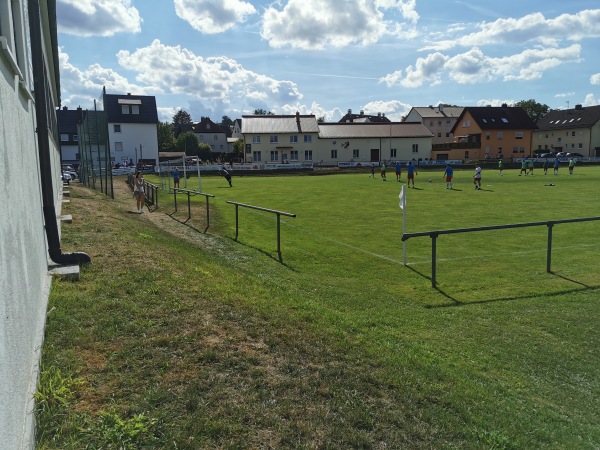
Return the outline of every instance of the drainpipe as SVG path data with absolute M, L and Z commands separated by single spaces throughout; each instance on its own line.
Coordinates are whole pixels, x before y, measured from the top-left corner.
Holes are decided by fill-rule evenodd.
M 44 221 L 48 244 L 48 252 L 52 261 L 61 265 L 91 263 L 91 258 L 83 252 L 63 254 L 61 250 L 54 199 L 50 153 L 47 107 L 53 107 L 46 102 L 51 94 L 47 93 L 43 49 L 39 0 L 29 0 L 28 7 L 30 31 L 31 35 L 32 67 L 34 82 L 34 93 L 37 129 L 36 129 L 38 145 Z M 51 1 L 49 7 L 50 21 L 55 21 L 55 11 L 50 8 Z M 51 46 L 56 49 L 56 43 L 52 42 Z

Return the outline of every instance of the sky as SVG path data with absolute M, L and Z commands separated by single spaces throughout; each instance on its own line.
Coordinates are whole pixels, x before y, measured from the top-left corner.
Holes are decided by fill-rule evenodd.
M 400 121 L 413 107 L 446 104 L 461 106 L 496 106 L 531 99 L 555 109 L 573 108 L 577 103 L 585 106 L 600 105 L 600 1 L 592 0 L 345 0 L 57 0 L 57 13 L 62 106 L 92 108 L 94 99 L 99 100 L 104 85 L 109 94 L 155 95 L 160 119 L 169 122 L 180 108 L 188 112 L 195 123 L 205 116 L 220 124 L 223 115 L 235 120 L 260 108 L 276 114 L 312 114 L 327 121 L 337 121 L 349 110 L 371 114 L 383 113 L 393 121 Z

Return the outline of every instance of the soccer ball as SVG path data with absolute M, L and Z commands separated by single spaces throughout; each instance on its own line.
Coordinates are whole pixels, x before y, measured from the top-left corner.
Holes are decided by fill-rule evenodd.
M 428 183 L 429 181 L 431 184 L 432 180 L 433 179 L 428 179 Z

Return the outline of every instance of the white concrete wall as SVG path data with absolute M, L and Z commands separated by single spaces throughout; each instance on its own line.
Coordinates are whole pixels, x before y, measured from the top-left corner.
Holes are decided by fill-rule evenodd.
M 0 197 L 2 201 L 2 213 L 0 217 L 0 448 L 12 449 L 33 448 L 33 394 L 36 388 L 37 370 L 41 347 L 50 282 L 48 274 L 48 262 L 46 237 L 44 228 L 38 155 L 35 130 L 33 102 L 20 84 L 4 55 L 0 55 L 0 181 Z M 51 165 L 58 166 L 58 152 Z M 57 179 L 55 185 L 60 186 Z
M 126 158 L 127 162 L 131 159 L 136 164 L 136 147 L 137 149 L 137 158 L 147 160 L 153 158 L 158 166 L 158 149 L 157 124 L 142 124 L 120 123 L 122 132 L 114 133 L 114 123 L 109 123 L 108 126 L 111 155 L 114 159 L 114 162 L 122 163 L 122 158 Z M 123 151 L 115 151 L 115 142 L 123 142 Z M 142 147 L 142 152 L 140 152 L 140 144 Z

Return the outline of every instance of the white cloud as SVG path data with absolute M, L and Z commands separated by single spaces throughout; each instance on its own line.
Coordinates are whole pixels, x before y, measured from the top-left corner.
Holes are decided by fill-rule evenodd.
M 111 36 L 117 33 L 136 33 L 141 31 L 141 24 L 142 20 L 137 9 L 131 5 L 131 0 L 57 0 L 57 18 L 58 28 L 60 32 L 81 36 Z
M 590 84 L 595 85 L 600 85 L 600 73 L 599 73 L 592 75 L 590 78 Z
M 563 93 L 559 93 L 554 96 L 557 98 L 571 97 L 575 95 L 575 92 L 567 92 Z
M 192 98 L 197 108 L 203 107 L 211 111 L 231 110 L 231 105 L 235 104 L 238 110 L 253 110 L 259 108 L 273 110 L 274 105 L 294 104 L 303 98 L 294 82 L 279 80 L 247 70 L 240 64 L 234 60 L 223 56 L 204 58 L 180 46 L 165 46 L 158 40 L 154 40 L 151 45 L 132 52 L 121 50 L 117 55 L 120 65 L 126 69 L 137 72 L 136 81 L 157 87 L 168 93 L 184 94 Z
M 253 5 L 250 3 L 239 0 L 174 0 L 176 14 L 181 18 L 189 23 L 195 29 L 206 34 L 214 34 L 223 32 L 234 27 L 239 23 L 244 23 L 247 17 L 257 12 Z
M 476 47 L 466 52 L 451 56 L 436 52 L 428 55 L 424 58 L 418 58 L 415 64 L 407 67 L 403 76 L 403 70 L 398 70 L 383 77 L 380 81 L 385 82 L 389 87 L 397 85 L 409 88 L 421 87 L 425 82 L 434 85 L 441 83 L 444 72 L 452 80 L 460 84 L 471 84 L 488 82 L 499 79 L 504 81 L 519 80 L 533 80 L 541 78 L 545 71 L 567 63 L 576 63 L 581 61 L 581 47 L 578 43 L 565 48 L 543 48 L 527 49 L 520 53 L 504 57 L 497 58 L 489 57 L 480 49 Z
M 561 40 L 579 41 L 585 38 L 600 37 L 600 9 L 580 11 L 576 14 L 563 14 L 553 19 L 546 19 L 542 13 L 534 13 L 519 18 L 499 19 L 493 22 L 484 22 L 478 25 L 479 31 L 451 39 L 430 43 L 421 50 L 447 50 L 456 46 L 468 47 L 499 44 L 513 44 L 518 45 L 529 42 L 536 42 L 548 45 L 554 45 Z
M 273 48 L 290 47 L 308 50 L 322 50 L 328 48 L 340 48 L 352 45 L 368 46 L 377 42 L 384 36 L 389 35 L 400 36 L 404 31 L 401 23 L 384 20 L 383 8 L 396 8 L 406 20 L 412 23 L 418 19 L 414 1 L 368 0 L 341 1 L 337 0 L 289 0 L 282 9 L 278 9 L 279 2 L 267 7 L 263 15 L 261 35 Z M 411 35 L 415 32 L 410 30 L 406 32 Z
M 418 58 L 415 64 L 415 66 L 411 65 L 406 68 L 406 76 L 403 76 L 402 70 L 391 73 L 380 79 L 381 82 L 385 82 L 390 87 L 397 84 L 404 87 L 413 88 L 419 87 L 425 82 L 434 85 L 439 83 L 440 79 L 440 75 L 442 70 L 449 58 L 441 53 L 437 52 L 422 58 Z
M 595 95 L 590 93 L 591 94 L 587 94 L 583 103 L 583 106 L 595 106 L 600 105 L 600 99 L 596 98 Z
M 402 117 L 407 115 L 411 108 L 411 105 L 397 100 L 392 100 L 388 101 L 375 101 L 365 104 L 362 109 L 366 114 L 375 115 L 379 113 L 383 114 L 391 120 L 397 122 L 401 121 Z
M 161 91 L 157 88 L 133 84 L 114 70 L 105 68 L 97 64 L 90 65 L 86 70 L 81 70 L 74 66 L 70 63 L 68 54 L 59 49 L 59 60 L 61 83 L 61 105 L 66 106 L 92 108 L 94 99 L 100 99 L 103 87 L 106 87 L 108 93 L 125 93 L 129 92 L 139 95 L 152 95 Z
M 498 107 L 503 105 L 504 104 L 511 105 L 516 103 L 514 100 L 510 99 L 483 99 L 476 102 L 476 106 L 481 106 L 479 107 L 488 106 Z

